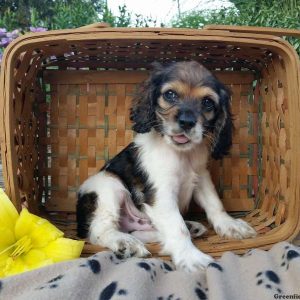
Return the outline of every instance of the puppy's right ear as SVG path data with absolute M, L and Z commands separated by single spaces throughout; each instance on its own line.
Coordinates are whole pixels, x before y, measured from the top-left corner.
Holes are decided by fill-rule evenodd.
M 157 123 L 155 111 L 156 102 L 160 92 L 160 86 L 162 78 L 162 74 L 163 66 L 157 62 L 153 62 L 152 65 L 153 69 L 149 77 L 139 88 L 136 95 L 133 99 L 132 105 L 130 113 L 130 119 L 133 123 L 133 130 L 138 133 L 145 133 L 150 131 Z
M 221 88 L 220 89 L 220 100 L 221 110 L 219 114 L 219 117 L 215 125 L 214 134 L 215 143 L 212 150 L 212 157 L 215 159 L 221 159 L 225 155 L 227 155 L 232 145 L 232 137 L 234 128 L 233 123 L 232 115 L 230 107 L 230 94 L 231 94 L 230 90 L 221 84 L 220 83 Z

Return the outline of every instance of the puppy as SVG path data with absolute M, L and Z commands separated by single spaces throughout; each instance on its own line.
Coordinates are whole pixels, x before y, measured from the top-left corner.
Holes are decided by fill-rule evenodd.
M 107 247 L 114 251 L 117 255 L 124 257 L 136 256 L 143 257 L 149 254 L 143 243 L 157 241 L 161 243 L 163 253 L 171 255 L 173 261 L 178 268 L 192 272 L 204 268 L 212 261 L 211 257 L 201 252 L 193 245 L 191 238 L 202 234 L 207 230 L 202 224 L 183 220 L 182 213 L 187 209 L 192 198 L 205 210 L 208 219 L 219 236 L 238 239 L 249 238 L 256 235 L 256 231 L 241 219 L 234 219 L 227 214 L 217 194 L 207 169 L 207 162 L 210 155 L 218 160 L 228 153 L 232 143 L 232 133 L 233 127 L 230 109 L 230 94 L 226 87 L 205 68 L 195 61 L 174 63 L 164 67 L 156 63 L 150 76 L 141 87 L 133 102 L 131 110 L 131 118 L 136 135 L 133 142 L 105 165 L 99 173 L 87 179 L 79 189 L 77 207 L 78 235 L 83 238 L 88 236 L 91 243 Z

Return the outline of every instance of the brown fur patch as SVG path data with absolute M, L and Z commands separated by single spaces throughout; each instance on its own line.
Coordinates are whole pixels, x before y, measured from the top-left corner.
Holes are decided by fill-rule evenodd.
M 178 106 L 173 106 L 171 105 L 162 98 L 164 97 L 160 97 L 158 101 L 160 108 L 163 108 L 156 111 L 159 118 L 169 121 L 174 121 L 175 119 L 175 117 L 178 113 Z
M 217 105 L 219 102 L 219 97 L 218 95 L 212 88 L 204 86 L 199 86 L 191 88 L 190 97 L 194 99 L 201 100 L 205 98 L 208 98 L 212 99 Z
M 172 104 L 171 104 L 164 100 L 163 96 L 160 96 L 158 99 L 158 103 L 159 107 L 163 110 L 168 110 L 171 106 L 172 108 Z
M 208 121 L 213 119 L 215 115 L 214 111 L 209 111 L 211 112 L 204 112 L 203 114 L 206 120 Z
M 120 177 L 113 173 L 107 170 L 105 170 L 106 175 L 113 178 L 118 179 L 120 181 L 121 181 L 120 178 Z
M 206 145 L 210 148 L 214 145 L 215 139 L 215 137 L 213 133 L 211 132 L 206 132 L 203 137 L 204 138 L 203 140 Z
M 190 94 L 191 87 L 190 86 L 190 85 L 182 81 L 178 80 L 175 81 L 169 82 L 168 82 L 163 85 L 161 89 L 161 93 L 163 93 L 169 90 L 173 90 L 174 91 L 178 94 L 179 98 L 183 98 L 185 96 Z

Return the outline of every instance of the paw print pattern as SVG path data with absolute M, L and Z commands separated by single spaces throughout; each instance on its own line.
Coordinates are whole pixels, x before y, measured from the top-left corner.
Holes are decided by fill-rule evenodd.
M 163 262 L 160 266 L 160 267 L 163 271 L 165 274 L 171 272 L 175 270 L 170 266 L 170 265 L 165 262 Z
M 65 276 L 63 275 L 59 275 L 50 280 L 44 285 L 37 287 L 36 290 L 41 290 L 47 288 L 54 289 L 52 288 L 57 288 L 58 286 L 59 281 Z
M 118 282 L 114 281 L 113 281 L 103 289 L 100 295 L 99 300 L 110 300 L 115 295 L 124 296 L 128 294 L 128 291 L 124 289 L 118 289 Z
M 101 269 L 101 265 L 100 265 L 99 261 L 98 261 L 94 259 L 90 259 L 92 260 L 88 260 L 88 265 L 93 273 L 96 274 L 100 273 Z
M 285 246 L 285 252 L 282 256 L 282 260 L 281 267 L 285 267 L 286 271 L 287 270 L 289 269 L 289 265 L 290 261 L 296 258 L 300 257 L 300 253 L 294 250 L 295 249 L 290 249 L 289 246 Z
M 111 262 L 112 263 L 116 265 L 118 265 L 126 261 L 126 259 L 122 258 L 117 255 L 113 253 L 114 254 L 110 254 L 108 258 L 106 256 L 106 259 L 109 259 Z
M 202 287 L 200 282 L 197 282 L 197 285 L 195 289 L 195 294 L 197 295 L 198 299 L 202 300 L 206 300 L 207 298 L 207 296 L 205 292 Z M 205 289 L 206 291 L 209 289 Z
M 86 264 L 82 264 L 78 266 L 81 267 L 89 267 L 91 271 L 95 274 L 99 274 L 101 270 L 101 266 L 98 260 L 94 259 L 89 259 Z
M 223 268 L 220 264 L 213 262 L 209 264 L 208 267 L 211 267 L 216 269 L 220 271 L 221 272 L 223 272 Z
M 175 297 L 174 294 L 171 294 L 165 297 L 161 296 L 156 298 L 158 299 L 156 300 L 180 300 L 182 299 L 178 297 L 176 298 L 175 299 L 176 295 Z
M 155 264 L 153 263 L 148 263 L 144 261 L 142 261 L 136 264 L 141 268 L 148 272 L 148 274 L 149 274 L 152 281 L 154 281 L 154 277 L 155 278 L 157 274 L 155 269 L 152 267 L 155 267 Z
M 263 286 L 267 289 L 269 289 L 273 291 L 274 292 L 282 293 L 282 291 L 280 287 L 280 279 L 277 274 L 273 271 L 272 270 L 268 270 L 263 272 L 258 272 L 256 276 L 257 280 L 257 283 L 255 283 L 259 286 Z
M 209 289 L 206 287 L 204 288 L 202 284 L 199 282 L 197 282 L 197 286 L 198 286 L 202 289 L 206 291 L 204 292 L 208 292 Z
M 245 257 L 251 256 L 253 254 L 253 250 L 252 252 L 253 249 L 249 249 L 249 250 L 245 252 L 242 256 Z

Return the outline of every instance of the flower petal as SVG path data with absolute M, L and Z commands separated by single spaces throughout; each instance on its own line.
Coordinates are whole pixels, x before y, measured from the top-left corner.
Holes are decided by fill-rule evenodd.
M 19 216 L 17 211 L 13 204 L 3 190 L 3 189 L 0 188 L 0 227 L 6 227 L 13 231 L 15 223 L 18 217 Z
M 52 224 L 47 221 L 42 224 L 36 227 L 30 234 L 31 240 L 32 240 L 32 244 L 34 248 L 38 248 L 47 246 L 48 244 L 49 243 L 64 235 L 64 233 L 57 228 Z
M 31 232 L 37 227 L 39 223 L 43 223 L 40 220 L 41 218 L 30 213 L 28 211 L 26 208 L 23 208 L 17 221 L 15 225 L 15 233 L 16 239 L 19 239 L 27 235 Z
M 15 238 L 14 234 L 9 228 L 5 227 L 0 227 L 0 253 L 6 249 L 8 247 L 14 244 L 15 242 Z
M 44 251 L 49 258 L 53 259 L 54 262 L 58 262 L 66 260 L 74 259 L 79 257 L 82 251 L 84 245 L 84 241 L 79 241 L 66 238 L 59 238 L 49 244 L 44 248 L 40 250 Z
M 14 245 L 13 247 L 15 240 L 14 235 L 9 228 L 0 228 L 0 278 L 3 277 L 3 270 L 7 263 L 7 261 L 9 257 L 13 251 L 14 249 Z
M 24 208 L 21 212 L 19 218 L 16 223 L 15 230 L 15 234 L 17 239 L 19 239 L 26 235 L 30 237 L 32 241 L 32 245 L 34 248 L 45 247 L 49 242 L 53 241 L 59 237 L 63 236 L 63 232 L 61 231 L 45 219 L 39 217 L 28 212 L 28 210 Z
M 29 269 L 25 266 L 21 257 L 17 257 L 13 259 L 14 258 L 9 257 L 7 260 L 6 265 L 2 270 L 3 274 L 3 278 L 4 277 L 17 274 L 28 270 Z
M 0 228 L 0 279 L 1 277 L 1 272 L 3 272 L 3 268 L 5 267 L 7 260 L 9 257 L 9 255 L 13 252 L 14 248 L 13 246 L 15 241 L 14 234 L 7 228 Z
M 0 272 L 3 271 L 3 270 L 7 263 L 8 258 L 9 260 L 9 256 L 11 253 L 11 251 L 6 251 L 8 252 L 5 252 L 1 254 L 0 255 Z M 1 274 L 0 277 L 1 279 Z
M 1 269 L 0 274 L 0 278 L 8 276 L 14 275 L 39 268 L 42 267 L 53 264 L 53 260 L 45 258 L 45 254 L 37 253 L 41 251 L 30 250 L 26 255 L 22 255 L 14 258 L 9 257 L 6 262 L 6 265 Z
M 32 249 L 27 253 L 22 255 L 23 260 L 26 265 L 30 267 L 34 266 L 47 265 L 49 260 L 44 252 L 40 250 L 36 249 Z M 53 264 L 52 260 L 51 261 Z

